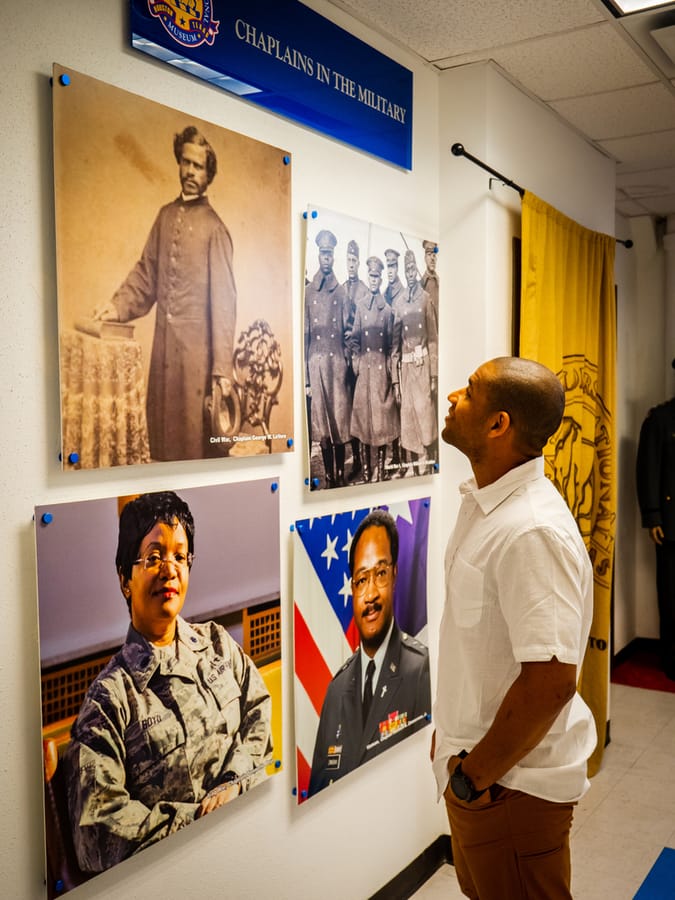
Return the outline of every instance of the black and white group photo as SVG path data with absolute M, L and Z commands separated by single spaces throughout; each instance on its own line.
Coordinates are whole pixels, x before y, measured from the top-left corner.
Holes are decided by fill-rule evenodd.
M 438 244 L 432 239 L 415 237 L 328 210 L 310 207 L 307 216 L 305 274 L 304 345 L 305 390 L 310 454 L 310 489 L 317 490 L 431 474 L 439 470 L 437 424 L 439 279 L 437 273 Z

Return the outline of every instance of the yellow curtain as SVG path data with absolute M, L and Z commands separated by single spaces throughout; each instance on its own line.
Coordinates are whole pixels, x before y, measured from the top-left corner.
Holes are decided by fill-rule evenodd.
M 615 238 L 586 229 L 527 191 L 522 201 L 522 282 L 521 287 L 520 356 L 541 362 L 559 374 L 565 388 L 566 406 L 561 428 L 544 449 L 546 471 L 568 503 L 579 526 L 591 558 L 594 571 L 594 616 L 579 689 L 594 714 L 599 742 L 589 764 L 590 776 L 600 768 L 606 737 L 610 642 L 611 597 L 616 506 L 615 382 L 616 345 L 616 310 L 614 284 Z

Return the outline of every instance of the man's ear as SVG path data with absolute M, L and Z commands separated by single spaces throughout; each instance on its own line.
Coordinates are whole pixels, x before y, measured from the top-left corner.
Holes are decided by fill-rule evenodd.
M 497 411 L 491 418 L 488 434 L 488 438 L 495 438 L 502 437 L 508 430 L 511 424 L 511 421 L 509 413 L 505 411 Z

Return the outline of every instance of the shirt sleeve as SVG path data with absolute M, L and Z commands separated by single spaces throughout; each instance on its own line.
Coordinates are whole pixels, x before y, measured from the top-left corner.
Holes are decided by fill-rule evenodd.
M 211 321 L 212 356 L 213 360 L 212 376 L 224 376 L 232 379 L 237 299 L 233 267 L 233 249 L 230 235 L 224 224 L 220 223 L 213 234 L 209 243 L 209 309 Z
M 117 310 L 120 322 L 125 322 L 138 318 L 147 314 L 155 303 L 157 295 L 158 269 L 161 210 L 153 225 L 140 258 L 123 283 L 116 292 L 112 299 L 113 304 Z
M 516 536 L 505 548 L 496 570 L 499 602 L 509 633 L 516 662 L 546 661 L 555 656 L 560 662 L 578 665 L 583 654 L 584 612 L 590 574 L 590 561 L 581 557 L 579 550 L 549 526 L 530 529 Z

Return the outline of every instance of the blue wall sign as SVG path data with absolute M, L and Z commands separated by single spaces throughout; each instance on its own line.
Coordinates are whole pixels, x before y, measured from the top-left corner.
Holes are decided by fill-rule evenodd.
M 412 72 L 295 0 L 131 0 L 132 46 L 190 74 L 404 168 L 412 169 Z

